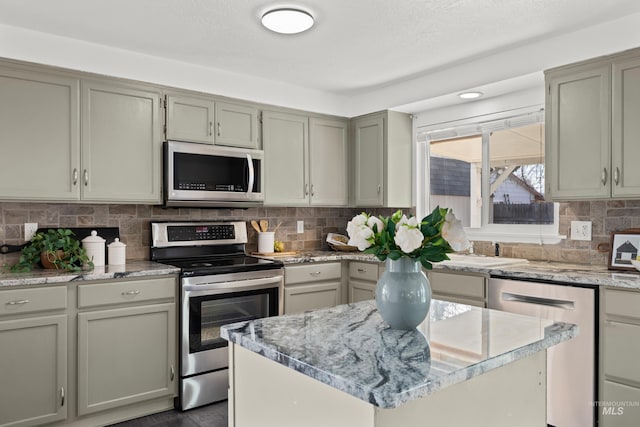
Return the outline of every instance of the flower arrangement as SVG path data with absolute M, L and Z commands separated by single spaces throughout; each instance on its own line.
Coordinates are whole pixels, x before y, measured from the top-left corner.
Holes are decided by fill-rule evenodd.
M 389 217 L 382 216 L 378 217 L 363 213 L 355 216 L 347 225 L 347 232 L 349 236 L 349 245 L 357 246 L 359 250 L 376 256 L 379 260 L 384 261 L 388 258 L 395 260 L 405 257 L 418 261 L 427 269 L 432 269 L 432 263 L 448 260 L 447 253 L 467 249 L 469 245 L 460 220 L 458 220 L 450 209 L 437 207 L 432 212 L 420 221 L 414 216 L 407 217 L 399 210 Z

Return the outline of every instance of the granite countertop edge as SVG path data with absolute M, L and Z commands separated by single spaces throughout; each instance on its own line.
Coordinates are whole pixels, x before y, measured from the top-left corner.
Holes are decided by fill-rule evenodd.
M 30 272 L 22 273 L 0 273 L 0 288 L 8 288 L 16 286 L 37 286 L 46 285 L 63 284 L 80 281 L 87 281 L 117 279 L 162 275 L 178 274 L 181 269 L 151 261 L 132 261 L 120 266 L 104 266 L 96 267 L 91 270 L 69 273 L 50 270 L 36 269 Z
M 556 262 L 534 261 L 527 261 L 519 264 L 487 267 L 475 266 L 464 266 L 459 264 L 434 263 L 434 271 L 454 271 L 487 274 L 494 277 L 529 280 L 572 285 L 602 286 L 614 288 L 640 289 L 640 272 L 633 270 L 610 270 L 605 266 Z M 273 257 L 286 265 L 292 265 L 318 262 L 347 261 L 380 262 L 375 256 L 358 252 L 314 251 L 291 256 Z

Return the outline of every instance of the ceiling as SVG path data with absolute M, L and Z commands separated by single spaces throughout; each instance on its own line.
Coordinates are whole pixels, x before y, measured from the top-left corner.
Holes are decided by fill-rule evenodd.
M 534 45 L 545 49 L 543 42 L 584 29 L 640 13 L 640 1 L 633 0 L 295 0 L 296 4 L 309 11 L 316 17 L 316 25 L 308 32 L 291 36 L 272 33 L 259 25 L 259 18 L 266 9 L 274 5 L 285 6 L 293 4 L 274 1 L 255 0 L 0 0 L 0 25 L 34 31 L 46 35 L 53 35 L 157 58 L 169 59 L 190 66 L 232 73 L 246 79 L 258 78 L 261 84 L 305 89 L 341 100 L 336 103 L 352 102 L 387 108 L 413 103 L 413 109 L 421 108 L 419 101 L 505 80 L 505 74 L 481 69 L 465 69 L 465 73 L 453 73 L 456 83 L 446 81 L 447 70 L 480 64 L 482 60 L 495 56 L 499 60 L 510 61 L 499 54 Z M 531 82 L 531 73 L 542 72 L 534 65 L 520 70 L 517 63 L 501 63 L 499 68 L 514 67 L 513 77 L 526 76 Z M 0 39 L 0 55 L 9 49 L 10 40 Z

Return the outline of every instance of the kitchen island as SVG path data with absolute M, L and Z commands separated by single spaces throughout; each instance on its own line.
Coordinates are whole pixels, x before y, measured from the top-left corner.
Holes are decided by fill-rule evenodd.
M 377 312 L 374 300 L 297 314 L 232 324 L 222 327 L 222 336 L 230 341 L 230 362 L 229 425 L 239 427 L 256 425 L 299 426 L 386 426 L 413 425 L 541 426 L 546 424 L 546 348 L 575 337 L 578 329 L 574 325 L 434 300 L 426 321 L 413 331 L 388 330 Z

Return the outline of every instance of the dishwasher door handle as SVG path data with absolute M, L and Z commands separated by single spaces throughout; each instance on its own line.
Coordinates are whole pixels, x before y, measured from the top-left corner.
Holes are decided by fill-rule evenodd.
M 502 301 L 520 302 L 530 304 L 547 306 L 565 309 L 568 310 L 575 310 L 575 305 L 574 301 L 560 300 L 534 296 L 517 294 L 508 292 L 502 292 Z

